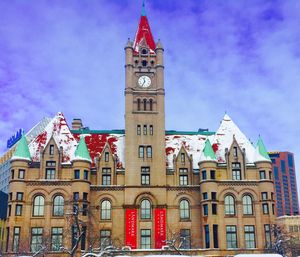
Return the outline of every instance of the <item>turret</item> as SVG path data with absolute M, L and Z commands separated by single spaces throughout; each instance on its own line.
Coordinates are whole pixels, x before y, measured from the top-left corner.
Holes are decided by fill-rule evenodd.
M 72 159 L 73 171 L 72 184 L 73 202 L 74 206 L 77 206 L 79 211 L 79 215 L 85 216 L 87 217 L 82 217 L 83 221 L 88 221 L 88 216 L 90 197 L 90 169 L 92 161 L 86 144 L 84 135 L 81 136 L 74 154 L 74 158 Z
M 258 174 L 257 175 L 259 182 L 259 187 L 261 195 L 261 201 L 262 201 L 261 205 L 264 223 L 265 222 L 273 223 L 275 216 L 275 203 L 273 198 L 274 196 L 274 187 L 272 171 L 272 163 L 265 146 L 260 135 L 256 146 L 256 150 L 255 163 L 257 167 Z
M 8 227 L 14 227 L 12 226 L 20 227 L 24 226 L 23 221 L 24 223 L 24 217 L 27 211 L 24 203 L 25 199 L 26 187 L 26 180 L 28 179 L 29 165 L 31 161 L 31 156 L 25 135 L 23 135 L 17 146 L 15 151 L 11 159 L 11 178 L 9 190 L 10 191 L 9 195 L 10 195 L 9 199 L 8 208 L 9 218 L 7 224 Z M 8 244 L 12 244 L 12 241 L 6 243 Z M 25 227 L 24 231 L 27 229 Z

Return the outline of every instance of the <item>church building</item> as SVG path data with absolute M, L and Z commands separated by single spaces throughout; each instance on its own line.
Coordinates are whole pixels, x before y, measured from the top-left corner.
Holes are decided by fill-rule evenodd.
M 144 7 L 133 42 L 129 40 L 125 46 L 125 130 L 92 130 L 84 128 L 80 119 L 74 119 L 70 128 L 62 113 L 57 113 L 40 134 L 28 144 L 24 135 L 19 142 L 15 152 L 11 159 L 11 176 L 9 190 L 8 217 L 6 225 L 6 242 L 5 251 L 8 257 L 21 252 L 37 252 L 41 246 L 48 247 L 49 256 L 66 256 L 61 251 L 61 246 L 70 249 L 76 242 L 77 232 L 76 223 L 72 222 L 74 209 L 78 211 L 78 216 L 83 233 L 79 244 L 78 251 L 102 246 L 111 240 L 113 244 L 134 249 L 163 249 L 167 240 L 175 239 L 176 246 L 184 251 L 193 251 L 199 255 L 216 256 L 234 255 L 241 252 L 261 253 L 271 240 L 271 226 L 275 221 L 274 194 L 272 174 L 272 164 L 261 138 L 258 139 L 257 146 L 252 144 L 227 114 L 223 118 L 217 131 L 200 130 L 195 132 L 179 131 L 169 131 L 165 129 L 164 51 L 162 43 L 154 40 Z

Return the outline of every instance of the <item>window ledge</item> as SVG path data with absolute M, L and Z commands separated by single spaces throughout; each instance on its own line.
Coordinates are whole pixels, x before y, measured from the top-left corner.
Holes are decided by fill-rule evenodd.
M 225 218 L 237 218 L 237 215 L 235 214 L 225 214 Z
M 191 222 L 191 219 L 189 218 L 185 219 L 180 219 L 180 222 Z

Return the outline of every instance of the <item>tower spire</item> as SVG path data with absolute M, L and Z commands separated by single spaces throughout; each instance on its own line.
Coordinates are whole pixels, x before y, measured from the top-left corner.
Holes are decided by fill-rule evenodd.
M 145 0 L 143 0 L 141 14 L 141 16 L 146 16 L 145 4 Z
M 146 45 L 149 49 L 150 53 L 155 53 L 156 44 L 155 43 L 148 20 L 146 15 L 145 4 L 145 0 L 143 0 L 141 13 L 141 17 L 139 23 L 135 37 L 133 46 L 135 54 L 139 52 L 140 45 Z

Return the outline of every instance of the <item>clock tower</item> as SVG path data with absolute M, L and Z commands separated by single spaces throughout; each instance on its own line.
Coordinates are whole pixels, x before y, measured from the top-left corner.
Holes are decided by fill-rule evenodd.
M 164 85 L 164 71 L 163 56 L 164 50 L 159 40 L 156 44 L 153 38 L 148 20 L 145 12 L 145 8 L 143 3 L 142 13 L 134 41 L 128 41 L 125 47 L 125 53 L 126 57 L 125 64 L 125 159 L 125 185 L 133 187 L 151 187 L 166 185 L 166 168 L 165 145 L 165 119 L 164 98 L 165 94 Z

